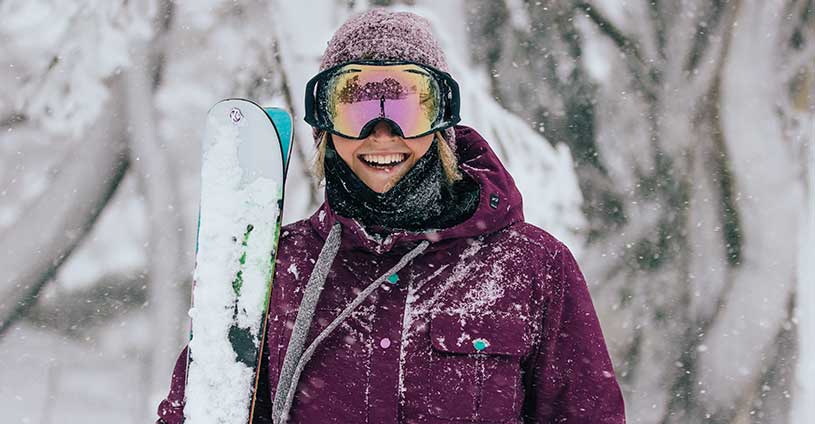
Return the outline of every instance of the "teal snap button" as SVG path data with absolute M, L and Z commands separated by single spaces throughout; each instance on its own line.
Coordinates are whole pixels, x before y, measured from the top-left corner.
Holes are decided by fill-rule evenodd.
M 397 274 L 393 274 L 387 278 L 387 281 L 392 284 L 396 284 L 399 280 L 399 278 Z
M 483 350 L 489 346 L 489 342 L 485 339 L 480 338 L 478 339 L 473 340 L 473 345 L 475 349 L 479 352 Z

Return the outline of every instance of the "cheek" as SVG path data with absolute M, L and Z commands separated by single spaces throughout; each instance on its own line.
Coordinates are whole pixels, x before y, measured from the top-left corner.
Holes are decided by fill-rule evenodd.
M 351 143 L 340 141 L 334 140 L 334 145 L 335 149 L 341 158 L 350 166 L 352 166 L 354 161 L 356 148 L 358 147 Z
M 430 135 L 413 140 L 406 141 L 408 145 L 413 154 L 413 157 L 417 160 L 423 156 L 429 149 L 432 143 L 434 135 L 430 133 Z

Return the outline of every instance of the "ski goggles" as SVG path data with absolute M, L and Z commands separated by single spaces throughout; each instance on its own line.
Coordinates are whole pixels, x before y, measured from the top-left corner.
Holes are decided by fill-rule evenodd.
M 307 83 L 305 101 L 305 121 L 315 128 L 352 139 L 362 139 L 368 137 L 378 122 L 384 121 L 390 125 L 395 134 L 407 139 L 416 138 L 451 127 L 460 121 L 459 110 L 460 105 L 458 85 L 449 74 L 425 65 L 404 61 L 383 61 L 366 60 L 345 63 L 322 71 Z

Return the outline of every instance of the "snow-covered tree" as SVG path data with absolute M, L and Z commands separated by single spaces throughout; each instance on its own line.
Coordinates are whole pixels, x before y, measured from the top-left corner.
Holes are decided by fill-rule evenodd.
M 566 142 L 573 151 L 589 224 L 585 261 L 602 321 L 621 377 L 631 418 L 642 423 L 741 422 L 786 422 L 792 393 L 797 337 L 794 322 L 796 278 L 810 278 L 796 271 L 800 258 L 801 205 L 814 199 L 805 193 L 805 171 L 814 165 L 807 159 L 813 136 L 813 77 L 815 70 L 815 5 L 812 1 L 628 1 L 552 1 L 548 2 L 484 1 L 472 10 L 475 56 L 492 74 L 493 94 L 554 142 Z

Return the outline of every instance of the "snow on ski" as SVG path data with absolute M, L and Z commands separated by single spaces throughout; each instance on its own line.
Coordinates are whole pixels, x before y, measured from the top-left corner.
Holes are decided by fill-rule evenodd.
M 287 113 L 277 110 L 284 137 L 280 137 L 269 112 L 248 100 L 228 99 L 218 103 L 209 111 L 202 149 L 202 181 L 196 261 L 190 317 L 192 321 L 186 391 L 185 419 L 189 423 L 245 424 L 249 422 L 254 404 L 260 357 L 264 340 L 265 324 L 281 221 L 285 172 L 284 159 L 290 146 L 291 120 Z

